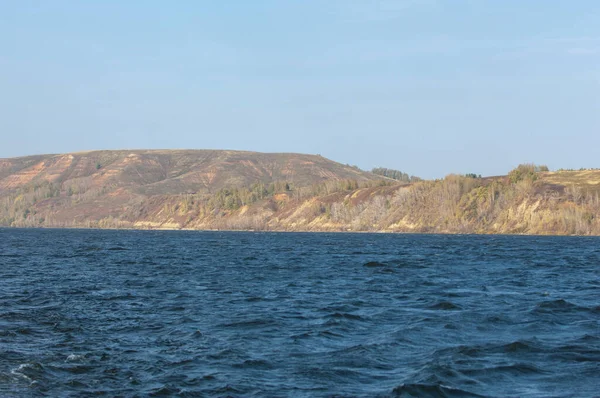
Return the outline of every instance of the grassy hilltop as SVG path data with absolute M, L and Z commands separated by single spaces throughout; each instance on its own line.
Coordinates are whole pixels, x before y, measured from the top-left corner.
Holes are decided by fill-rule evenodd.
M 488 177 L 450 175 L 441 180 L 423 181 L 392 170 L 375 169 L 376 174 L 334 162 L 317 155 L 287 154 L 270 154 L 251 152 L 204 150 L 135 150 L 131 151 L 97 151 L 57 155 L 42 155 L 0 160 L 0 225 L 23 227 L 68 227 L 269 230 L 296 231 L 368 231 L 458 233 L 589 234 L 600 235 L 600 170 L 562 171 L 550 172 L 532 165 L 521 165 L 506 176 Z

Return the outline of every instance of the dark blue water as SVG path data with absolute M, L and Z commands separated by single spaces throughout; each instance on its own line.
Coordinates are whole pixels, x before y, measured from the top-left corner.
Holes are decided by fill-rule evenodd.
M 0 396 L 269 396 L 480 396 L 503 397 L 598 396 L 600 392 L 600 239 L 576 237 L 444 236 L 368 234 L 307 234 L 0 229 Z

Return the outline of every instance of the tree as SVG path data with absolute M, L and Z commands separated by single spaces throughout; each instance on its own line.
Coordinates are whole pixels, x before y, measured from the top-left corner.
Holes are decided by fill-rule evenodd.
M 391 169 L 379 167 L 377 168 L 373 168 L 371 172 L 374 174 L 379 175 L 400 181 L 408 182 L 412 182 L 420 180 L 418 177 L 410 176 L 406 173 L 404 173 L 398 170 Z

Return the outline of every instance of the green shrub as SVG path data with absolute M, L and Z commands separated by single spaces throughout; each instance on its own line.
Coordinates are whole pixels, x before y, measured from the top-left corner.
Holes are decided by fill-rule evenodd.
M 509 172 L 508 176 L 511 182 L 514 183 L 525 180 L 535 181 L 537 178 L 536 174 L 538 170 L 538 166 L 531 164 L 520 164 L 518 167 Z

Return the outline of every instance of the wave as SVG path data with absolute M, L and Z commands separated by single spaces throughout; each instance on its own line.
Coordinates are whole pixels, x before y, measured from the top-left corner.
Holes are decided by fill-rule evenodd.
M 358 315 L 353 314 L 349 313 L 343 313 L 337 312 L 326 316 L 328 317 L 326 318 L 340 319 L 359 320 L 364 320 L 364 318 Z
M 328 338 L 343 338 L 344 336 L 344 335 L 330 331 L 331 330 L 326 330 L 319 332 L 319 336 L 322 336 Z
M 269 362 L 265 360 L 259 359 L 247 359 L 249 360 L 245 360 L 241 363 L 231 365 L 235 368 L 252 369 L 272 369 L 273 365 Z
M 230 397 L 240 396 L 246 392 L 242 390 L 234 387 L 228 384 L 227 385 L 221 386 L 219 387 L 206 392 L 211 395 L 217 396 Z
M 449 301 L 441 301 L 429 307 L 428 308 L 428 309 L 435 310 L 461 310 L 462 308 L 460 306 Z
M 519 340 L 507 344 L 501 345 L 492 350 L 496 352 L 515 353 L 541 353 L 546 351 L 541 346 L 533 341 L 527 340 Z
M 207 358 L 211 359 L 220 360 L 239 360 L 242 358 L 247 357 L 246 353 L 240 349 L 234 348 L 226 348 L 216 352 L 214 352 L 207 355 Z
M 544 353 L 554 351 L 549 347 L 543 347 L 535 341 L 527 340 L 519 340 L 504 344 L 467 345 L 461 345 L 439 349 L 434 352 L 434 357 L 444 357 L 455 358 L 458 356 L 464 356 L 473 358 L 478 357 L 486 358 L 491 355 L 504 354 L 519 354 Z
M 72 354 L 69 354 L 65 360 L 67 362 L 72 362 L 79 361 L 85 358 L 84 355 Z
M 88 374 L 95 370 L 95 367 L 91 365 L 79 364 L 72 366 L 61 367 L 60 369 L 69 373 L 77 375 L 82 374 Z
M 600 363 L 600 337 L 592 335 L 586 334 L 557 347 L 553 348 L 551 355 L 554 359 L 577 362 L 587 362 Z
M 363 264 L 363 266 L 368 267 L 387 267 L 388 265 L 388 264 L 380 262 L 374 261 L 370 261 L 368 262 Z
M 363 264 L 364 267 L 375 268 L 387 268 L 391 269 L 396 268 L 424 268 L 424 259 L 394 259 L 396 260 L 382 261 L 369 261 Z
M 412 397 L 435 398 L 472 397 L 486 397 L 484 396 L 464 390 L 440 384 L 432 384 L 410 383 L 408 384 L 403 384 L 393 389 L 392 394 L 396 397 Z
M 563 299 L 557 299 L 555 300 L 545 301 L 538 304 L 535 307 L 532 311 L 534 313 L 539 313 L 543 314 L 552 313 L 565 313 L 582 311 L 585 312 L 596 312 L 600 311 L 600 306 L 592 307 L 588 307 L 582 306 L 575 304 Z
M 17 367 L 11 370 L 11 374 L 20 377 L 24 378 L 30 381 L 35 381 L 41 379 L 45 370 L 43 366 L 39 363 L 35 362 L 25 363 L 21 364 Z
M 257 319 L 253 320 L 248 320 L 236 322 L 221 324 L 222 327 L 231 328 L 257 328 L 267 326 L 275 325 L 276 323 L 275 321 L 266 319 Z
M 484 375 L 488 377 L 496 373 L 506 373 L 517 376 L 525 374 L 544 374 L 548 372 L 539 367 L 532 364 L 523 362 L 520 362 L 509 365 L 503 365 L 486 367 L 474 369 L 465 369 L 461 371 L 464 374 L 469 376 Z
M 148 391 L 148 395 L 150 396 L 154 396 L 158 397 L 163 396 L 167 397 L 168 396 L 172 396 L 177 395 L 181 393 L 181 389 L 175 387 L 169 386 L 162 386 Z

